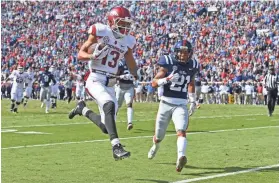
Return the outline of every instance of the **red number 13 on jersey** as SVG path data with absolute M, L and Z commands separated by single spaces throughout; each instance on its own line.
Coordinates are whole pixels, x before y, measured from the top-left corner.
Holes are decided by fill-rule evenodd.
M 107 56 L 103 58 L 101 63 L 104 65 L 106 65 L 106 63 L 109 67 L 114 68 L 116 67 L 118 59 L 119 59 L 120 53 L 116 51 L 111 51 Z

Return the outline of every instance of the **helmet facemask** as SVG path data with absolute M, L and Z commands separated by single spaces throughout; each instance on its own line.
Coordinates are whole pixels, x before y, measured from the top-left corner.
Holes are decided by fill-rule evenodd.
M 23 67 L 19 66 L 21 67 L 18 67 L 19 74 L 20 72 L 22 74 L 24 72 Z
M 117 39 L 118 38 L 122 38 L 130 33 L 131 29 L 132 29 L 132 25 L 133 21 L 130 18 L 126 17 L 124 18 L 117 18 L 113 19 L 114 23 L 110 22 L 111 23 L 111 27 L 113 32 Z
M 190 58 L 191 58 L 193 53 L 192 49 L 188 49 L 188 47 L 186 46 L 181 46 L 180 49 L 176 49 L 175 51 L 176 55 L 176 59 L 180 62 L 183 63 L 187 63 Z

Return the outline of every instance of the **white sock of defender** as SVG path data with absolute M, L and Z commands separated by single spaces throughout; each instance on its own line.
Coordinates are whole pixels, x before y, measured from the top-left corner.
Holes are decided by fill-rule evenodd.
M 46 105 L 46 110 L 49 110 L 50 106 L 50 101 L 45 101 Z
M 133 117 L 133 108 L 129 107 L 127 109 L 127 118 L 128 124 L 131 123 L 132 123 Z
M 178 136 L 177 141 L 177 154 L 179 159 L 181 156 L 185 156 L 186 153 L 187 141 L 186 137 Z
M 112 140 L 111 141 L 112 146 L 119 144 L 120 144 L 120 142 L 118 138 L 116 138 Z

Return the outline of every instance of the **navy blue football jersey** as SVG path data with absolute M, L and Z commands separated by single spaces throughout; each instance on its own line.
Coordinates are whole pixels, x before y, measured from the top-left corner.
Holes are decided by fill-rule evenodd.
M 49 87 L 51 82 L 52 81 L 54 85 L 56 84 L 56 80 L 54 78 L 53 74 L 50 73 L 52 72 L 46 71 L 48 72 L 43 72 L 40 76 L 40 77 L 39 81 L 41 86 L 45 87 Z
M 176 60 L 173 56 L 169 55 L 163 55 L 165 56 L 161 56 L 159 60 L 158 65 L 167 69 L 168 71 L 165 77 L 166 77 L 172 73 L 172 71 L 176 71 L 173 73 L 179 73 L 180 77 L 178 81 L 166 84 L 163 87 L 163 96 L 168 97 L 174 98 L 187 99 L 188 85 L 194 78 L 199 69 L 199 65 L 197 61 L 194 59 L 192 59 L 186 63 L 182 63 Z
M 130 74 L 130 72 L 128 68 L 125 60 L 121 60 L 118 65 L 119 73 L 119 75 Z M 122 83 L 129 84 L 133 84 L 133 80 L 128 80 L 120 79 L 119 82 Z

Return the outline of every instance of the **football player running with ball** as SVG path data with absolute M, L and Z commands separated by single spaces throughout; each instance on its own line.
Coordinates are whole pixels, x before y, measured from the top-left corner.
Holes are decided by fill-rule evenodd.
M 158 72 L 152 82 L 152 87 L 158 87 L 163 86 L 163 95 L 162 95 L 157 115 L 155 129 L 155 134 L 153 138 L 153 145 L 148 153 L 148 158 L 151 159 L 155 157 L 156 153 L 159 149 L 160 143 L 165 137 L 166 130 L 171 119 L 173 120 L 177 134 L 177 154 L 178 156 L 176 166 L 176 171 L 180 173 L 187 162 L 186 154 L 185 154 L 187 143 L 186 135 L 186 131 L 188 126 L 189 118 L 194 112 L 196 106 L 195 85 L 195 75 L 199 69 L 199 63 L 194 59 L 192 59 L 193 51 L 191 43 L 186 40 L 181 40 L 176 43 L 174 49 L 174 55 L 165 55 L 160 58 L 158 64 L 160 67 Z M 191 103 L 190 108 L 189 113 L 187 109 L 187 104 L 188 100 Z
M 113 86 L 116 82 L 116 76 L 118 69 L 118 63 L 121 59 L 125 58 L 129 70 L 133 76 L 136 76 L 136 63 L 133 56 L 133 49 L 136 43 L 135 38 L 129 34 L 133 22 L 129 10 L 120 6 L 118 6 L 111 9 L 108 13 L 107 17 L 108 21 L 108 25 L 97 23 L 91 26 L 88 32 L 89 36 L 86 42 L 82 46 L 78 54 L 78 59 L 81 61 L 89 61 L 90 74 L 86 82 L 86 91 L 95 100 L 98 105 L 101 116 L 102 123 L 98 123 L 98 125 L 103 131 L 107 130 L 112 145 L 113 157 L 117 160 L 129 157 L 131 152 L 126 151 L 121 144 L 119 139 L 116 127 L 116 113 L 118 109 L 118 106 Z M 85 116 L 92 121 L 97 120 L 91 118 L 95 117 L 94 112 L 85 106 L 84 101 L 80 101 L 77 105 L 77 107 L 70 112 L 69 117 L 71 120 L 77 114 Z M 88 51 L 91 46 L 97 43 L 97 44 L 92 54 Z

